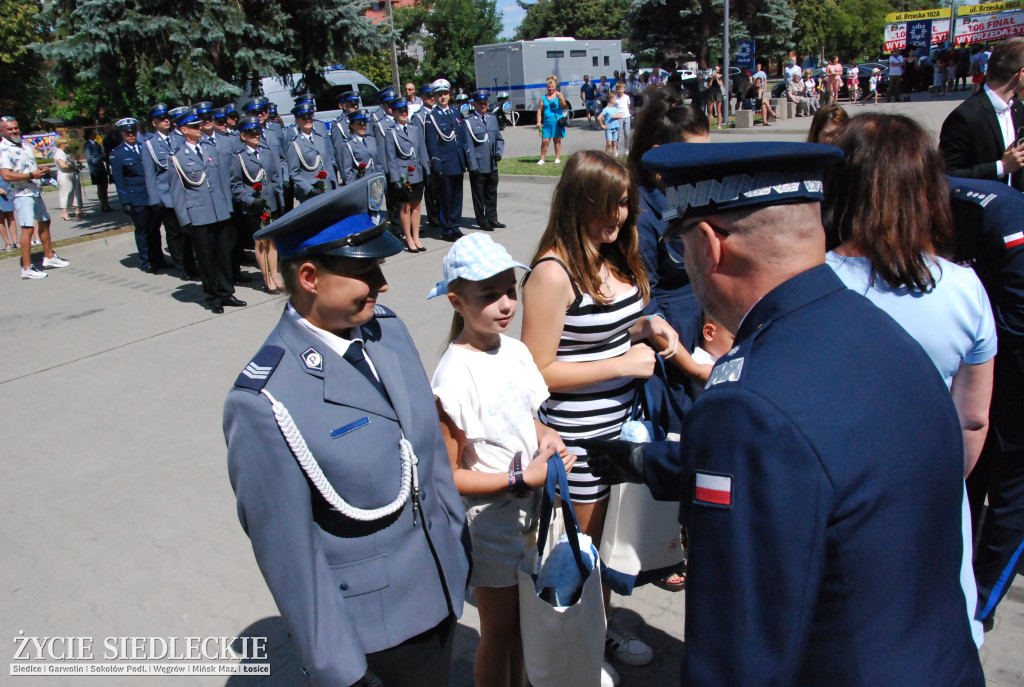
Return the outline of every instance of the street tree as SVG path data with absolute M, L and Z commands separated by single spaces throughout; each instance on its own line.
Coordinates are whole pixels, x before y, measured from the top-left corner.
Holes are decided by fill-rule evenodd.
M 423 22 L 425 33 L 423 40 L 425 52 L 422 69 L 428 79 L 445 78 L 468 92 L 475 88 L 474 46 L 495 43 L 502 27 L 495 0 L 434 0 L 429 5 L 429 11 Z
M 532 40 L 538 38 L 553 36 L 573 37 L 579 39 L 620 39 L 627 33 L 626 15 L 630 4 L 629 0 L 594 0 L 590 2 L 580 2 L 576 0 L 517 0 L 520 7 L 527 11 L 517 31 L 516 38 L 520 40 Z

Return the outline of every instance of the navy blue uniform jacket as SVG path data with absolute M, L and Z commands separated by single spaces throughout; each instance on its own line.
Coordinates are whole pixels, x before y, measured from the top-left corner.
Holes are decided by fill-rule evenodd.
M 304 665 L 315 685 L 335 687 L 354 684 L 366 671 L 365 654 L 392 647 L 437 625 L 451 613 L 461 615 L 469 565 L 461 541 L 466 512 L 455 486 L 429 383 L 407 329 L 391 312 L 378 306 L 379 315 L 361 328 L 365 349 L 393 403 L 393 407 L 359 372 L 286 313 L 229 394 L 223 411 L 229 474 L 237 498 L 239 518 L 252 543 L 255 556 L 281 614 L 292 633 Z M 411 498 L 397 514 L 373 523 L 358 522 L 333 511 L 302 471 L 277 425 L 268 398 L 240 384 L 264 388 L 285 405 L 331 485 L 351 506 L 367 509 L 385 506 L 399 493 L 401 479 L 399 441 L 403 429 L 418 458 L 422 511 L 414 522 Z
M 823 264 L 787 280 L 762 298 L 744 318 L 733 350 L 717 362 L 705 390 L 684 420 L 682 441 L 676 449 L 652 453 L 646 480 L 658 497 L 681 498 L 681 520 L 688 526 L 689 543 L 683 684 L 688 686 L 765 685 L 872 687 L 984 686 L 984 678 L 970 631 L 964 593 L 960 586 L 963 447 L 959 422 L 947 388 L 923 349 L 888 315 L 848 288 Z
M 150 199 L 146 184 L 145 170 L 143 165 L 142 152 L 143 143 L 138 143 L 139 152 L 135 152 L 123 144 L 114 149 L 110 154 L 111 175 L 117 190 L 119 203 L 126 206 L 146 207 L 150 205 Z
M 469 166 L 466 150 L 466 133 L 457 109 L 450 106 L 446 112 L 436 105 L 425 119 L 424 125 L 426 146 L 430 156 L 430 165 L 433 173 L 451 176 L 463 174 Z

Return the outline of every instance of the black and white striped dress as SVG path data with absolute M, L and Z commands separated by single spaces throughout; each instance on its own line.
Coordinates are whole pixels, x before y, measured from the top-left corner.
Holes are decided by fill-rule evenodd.
M 578 459 L 568 477 L 571 499 L 576 502 L 596 502 L 608 497 L 610 487 L 598 483 L 584 459 L 585 452 L 574 445 L 574 439 L 589 438 L 618 439 L 621 426 L 629 418 L 635 391 L 635 379 L 628 377 L 604 381 L 569 391 L 553 392 L 541 406 L 538 416 L 541 422 L 558 431 L 569 449 Z M 621 356 L 630 350 L 631 343 L 629 330 L 640 318 L 644 306 L 637 286 L 605 305 L 596 303 L 592 296 L 582 293 L 570 274 L 575 299 L 566 312 L 565 322 L 555 358 L 559 362 L 589 362 Z M 568 273 L 566 266 L 556 258 L 549 257 L 537 261 L 554 260 Z

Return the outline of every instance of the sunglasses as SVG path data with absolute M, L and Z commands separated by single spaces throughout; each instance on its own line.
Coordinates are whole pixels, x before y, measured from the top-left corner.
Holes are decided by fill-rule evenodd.
M 683 236 L 702 222 L 708 224 L 713 230 L 716 233 L 723 237 L 729 237 L 732 232 L 719 226 L 705 218 L 682 225 L 676 230 L 671 224 L 669 230 L 661 237 L 660 241 L 664 247 L 667 255 L 674 262 L 678 264 L 684 264 L 685 260 L 685 252 Z

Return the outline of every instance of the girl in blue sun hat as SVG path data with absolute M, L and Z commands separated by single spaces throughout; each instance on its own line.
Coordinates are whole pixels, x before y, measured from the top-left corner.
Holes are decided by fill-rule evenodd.
M 515 268 L 529 269 L 513 260 L 505 248 L 484 234 L 476 233 L 457 240 L 443 261 L 444 279 L 436 284 L 427 298 L 446 294 L 454 312 L 449 344 L 432 378 L 432 386 L 458 490 L 466 506 L 473 551 L 473 568 L 471 578 L 481 622 L 481 637 L 474 664 L 475 685 L 525 684 L 516 573 L 530 537 L 536 535 L 540 488 L 545 483 L 548 459 L 557 456 L 569 471 L 574 461 L 558 433 L 536 420 L 537 411 L 549 392 L 526 346 L 506 334 L 518 307 Z

